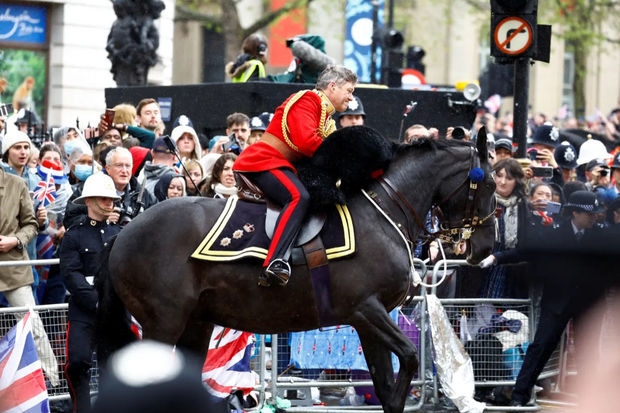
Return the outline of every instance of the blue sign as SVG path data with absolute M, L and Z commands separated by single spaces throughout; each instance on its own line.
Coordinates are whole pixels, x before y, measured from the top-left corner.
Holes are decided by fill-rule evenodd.
M 171 120 L 172 104 L 172 98 L 168 97 L 158 97 L 157 100 L 160 107 L 160 116 L 162 120 L 162 121 L 167 122 Z
M 346 35 L 344 49 L 344 65 L 356 73 L 360 81 L 367 83 L 371 81 L 372 52 L 371 48 L 373 31 L 373 0 L 347 0 L 346 7 Z M 381 28 L 384 17 L 384 12 L 385 0 L 379 0 L 377 6 L 377 24 Z M 378 55 L 375 70 L 380 70 L 380 49 L 377 48 Z M 375 73 L 377 79 L 381 76 Z
M 15 5 L 11 4 L 0 4 L 0 42 L 7 41 L 42 45 L 46 43 L 47 39 L 47 9 L 44 7 Z

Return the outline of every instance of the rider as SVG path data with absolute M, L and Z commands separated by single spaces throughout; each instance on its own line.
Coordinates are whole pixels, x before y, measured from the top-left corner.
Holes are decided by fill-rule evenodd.
M 335 123 L 331 116 L 335 111 L 344 111 L 353 99 L 353 93 L 357 80 L 356 74 L 343 66 L 329 65 L 320 73 L 314 90 L 302 90 L 288 97 L 276 110 L 274 116 L 261 140 L 242 151 L 234 165 L 234 170 L 243 173 L 250 180 L 262 189 L 266 196 L 283 206 L 275 226 L 273 238 L 258 281 L 259 286 L 270 286 L 274 281 L 281 286 L 286 286 L 291 270 L 287 261 L 290 254 L 290 248 L 302 224 L 309 201 L 309 194 L 297 176 L 293 162 L 305 157 L 311 157 L 325 138 L 335 130 Z

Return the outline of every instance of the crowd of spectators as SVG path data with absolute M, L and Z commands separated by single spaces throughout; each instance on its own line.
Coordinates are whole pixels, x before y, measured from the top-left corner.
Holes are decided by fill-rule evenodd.
M 207 137 L 195 129 L 191 119 L 183 115 L 176 119 L 170 131 L 166 131 L 156 99 L 146 98 L 134 105 L 124 102 L 102 115 L 97 128 L 85 129 L 69 125 L 56 128 L 50 140 L 37 145 L 29 138 L 28 110 L 10 120 L 6 119 L 0 134 L 2 146 L 2 169 L 4 173 L 22 177 L 28 189 L 38 235 L 18 240 L 30 259 L 57 257 L 64 236 L 69 228 L 83 224 L 89 217 L 85 205 L 73 202 L 84 197 L 84 184 L 91 175 L 105 174 L 111 178 L 118 196 L 107 220 L 122 227 L 146 209 L 169 198 L 187 196 L 227 198 L 236 194 L 235 180 L 232 171 L 236 157 L 249 146 L 260 140 L 273 115 L 266 111 L 254 117 L 239 112 L 227 116 L 225 134 Z M 528 155 L 526 159 L 515 159 L 516 145 L 512 136 L 512 120 L 510 115 L 496 117 L 487 111 L 480 111 L 470 129 L 456 125 L 445 133 L 448 139 L 474 140 L 478 127 L 485 126 L 493 137 L 489 149 L 497 186 L 498 228 L 494 253 L 497 257 L 528 242 L 525 232 L 534 227 L 556 228 L 570 221 L 570 208 L 565 207 L 570 194 L 579 190 L 593 193 L 601 207 L 597 209 L 592 227 L 615 234 L 620 218 L 620 107 L 607 114 L 580 120 L 571 117 L 551 120 L 542 113 L 531 114 L 528 124 Z M 524 267 L 503 265 L 496 258 L 480 269 L 479 283 L 468 281 L 468 293 L 475 297 L 494 298 L 532 298 L 531 274 Z M 65 303 L 72 292 L 64 280 L 60 266 L 31 266 L 22 283 L 31 287 L 35 304 Z M 338 127 L 364 123 L 366 114 L 361 100 L 356 96 L 346 112 L 334 114 Z M 431 126 L 416 123 L 405 131 L 402 142 L 423 138 L 437 139 L 437 131 Z M 463 296 L 463 290 L 457 287 L 456 295 Z M 430 251 L 420 251 L 424 259 Z M 1 291 L 8 299 L 11 291 Z

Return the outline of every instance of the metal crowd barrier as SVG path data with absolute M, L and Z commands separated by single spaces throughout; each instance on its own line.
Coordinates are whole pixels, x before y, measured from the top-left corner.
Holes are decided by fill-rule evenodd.
M 278 368 L 279 358 L 288 353 L 286 340 L 279 340 L 277 335 L 271 335 L 271 349 L 265 343 L 266 336 L 260 335 L 257 343 L 258 349 L 252 360 L 253 369 L 257 370 L 260 380 L 256 388 L 260 395 L 260 403 L 268 397 L 278 396 L 291 401 L 292 407 L 286 410 L 293 412 L 324 412 L 379 411 L 381 406 L 361 405 L 343 405 L 343 400 L 351 394 L 345 392 L 341 397 L 343 389 L 372 386 L 370 379 L 354 380 L 348 371 L 338 371 L 310 379 L 304 378 L 304 373 L 289 366 L 282 371 Z M 411 385 L 411 391 L 404 411 L 420 410 L 427 405 L 441 410 L 443 405 L 441 389 L 432 365 L 431 347 L 427 340 L 428 318 L 424 316 L 419 319 L 420 343 L 418 350 L 419 369 Z M 35 306 L 43 322 L 59 366 L 61 383 L 56 387 L 47 386 L 51 400 L 69 399 L 67 383 L 62 369 L 66 361 L 65 346 L 67 319 L 67 304 Z M 511 309 L 521 312 L 528 317 L 530 328 L 530 343 L 534 333 L 533 307 L 530 300 L 517 300 L 475 299 L 441 299 L 449 319 L 456 320 L 463 312 L 472 313 L 477 305 L 492 304 L 504 310 Z M 0 308 L 0 337 L 4 335 L 28 309 L 24 307 Z M 515 382 L 499 375 L 494 377 L 493 372 L 502 368 L 492 365 L 493 360 L 488 359 L 488 376 L 482 380 L 476 379 L 475 386 L 511 386 Z M 561 373 L 560 352 L 558 348 L 545 368 L 541 378 L 556 376 Z M 425 299 L 426 289 L 422 288 L 422 295 L 415 297 L 410 305 L 400 310 L 409 315 L 417 304 L 420 314 L 425 314 Z M 465 260 L 449 260 L 435 263 L 432 278 L 435 282 L 445 264 L 451 269 L 465 264 Z M 58 263 L 58 259 L 16 262 L 0 262 L 0 266 L 17 265 L 49 265 Z M 525 407 L 488 406 L 486 410 L 517 411 L 528 411 L 539 410 L 539 406 Z M 98 387 L 98 371 L 95 359 L 91 375 L 91 391 L 96 394 Z M 485 363 L 485 348 L 481 347 L 475 356 L 477 362 Z M 416 259 L 415 264 L 422 274 L 426 273 L 426 263 Z M 313 395 L 319 388 L 320 405 L 314 404 Z M 331 397 L 322 397 L 334 389 Z M 435 292 L 434 286 L 429 292 Z

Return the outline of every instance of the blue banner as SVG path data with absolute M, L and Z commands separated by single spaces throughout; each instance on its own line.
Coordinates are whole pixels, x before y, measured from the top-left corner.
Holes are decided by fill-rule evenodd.
M 47 11 L 46 7 L 16 5 L 12 4 L 0 4 L 0 42 L 6 41 L 43 45 L 47 42 Z
M 346 4 L 346 34 L 344 52 L 344 65 L 356 73 L 360 82 L 371 82 L 372 51 L 371 49 L 373 29 L 373 9 L 372 0 L 348 0 Z M 380 28 L 383 24 L 385 0 L 378 0 L 377 23 Z M 380 48 L 377 48 L 377 60 L 375 71 L 376 79 L 380 79 Z
M 359 338 L 355 329 L 349 325 L 328 327 L 324 330 L 314 330 L 291 333 L 290 349 L 291 363 L 300 369 L 321 369 L 368 370 Z M 420 336 L 420 331 L 413 321 L 395 309 L 389 314 L 394 321 L 414 344 L 419 350 Z M 395 372 L 399 367 L 399 362 L 395 355 L 391 355 Z

